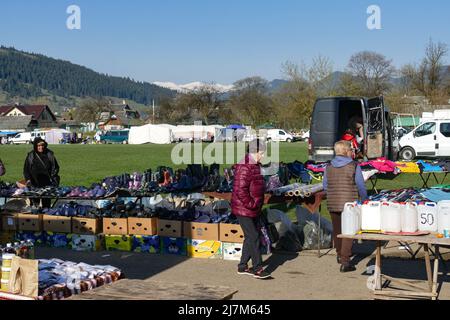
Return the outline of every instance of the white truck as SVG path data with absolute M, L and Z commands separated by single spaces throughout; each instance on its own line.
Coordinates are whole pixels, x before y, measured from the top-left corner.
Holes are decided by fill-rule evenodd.
M 419 126 L 407 134 L 401 137 L 399 141 L 400 152 L 399 155 L 403 160 L 409 161 L 414 159 L 417 157 L 438 158 L 443 157 L 450 157 L 450 109 L 445 110 L 437 110 L 432 113 L 424 113 Z
M 46 131 L 33 131 L 31 132 L 22 132 L 9 139 L 9 143 L 12 144 L 29 144 L 33 143 L 36 137 L 40 137 L 45 140 Z
M 290 134 L 285 131 L 286 130 L 278 129 L 269 129 L 267 132 L 267 141 L 282 142 L 289 142 L 289 143 L 294 141 L 294 137 Z

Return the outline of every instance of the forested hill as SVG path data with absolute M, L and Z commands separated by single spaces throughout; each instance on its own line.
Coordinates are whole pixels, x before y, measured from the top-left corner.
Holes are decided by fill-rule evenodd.
M 85 67 L 73 64 L 67 61 L 50 58 L 43 55 L 28 53 L 11 48 L 2 47 L 0 49 L 0 89 L 12 96 L 17 96 L 25 98 L 37 97 L 45 93 L 67 98 L 71 96 L 82 97 L 94 97 L 105 96 L 131 100 L 143 104 L 150 104 L 153 98 L 157 101 L 164 97 L 171 97 L 175 95 L 174 91 L 148 83 L 135 81 L 129 78 L 116 77 L 98 73 Z

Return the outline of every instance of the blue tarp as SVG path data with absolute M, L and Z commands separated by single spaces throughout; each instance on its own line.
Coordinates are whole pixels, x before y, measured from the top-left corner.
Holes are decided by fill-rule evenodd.
M 14 131 L 0 131 L 0 136 L 16 135 L 18 132 Z
M 241 129 L 245 129 L 245 127 L 241 125 L 231 125 L 226 128 L 228 129 L 235 129 L 233 130 Z

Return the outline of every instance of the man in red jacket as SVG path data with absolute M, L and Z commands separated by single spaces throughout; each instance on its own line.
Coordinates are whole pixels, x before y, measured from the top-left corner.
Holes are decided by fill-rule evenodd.
M 231 204 L 233 214 L 237 216 L 241 227 L 244 233 L 244 240 L 241 260 L 238 269 L 238 274 L 244 274 L 251 275 L 258 279 L 264 279 L 269 278 L 272 276 L 264 270 L 262 266 L 262 256 L 260 250 L 260 238 L 258 228 L 260 215 L 264 200 L 265 188 L 265 183 L 260 170 L 260 162 L 266 150 L 266 146 L 263 141 L 256 139 L 250 143 L 245 158 L 234 167 L 235 171 L 232 197 Z M 252 260 L 253 269 L 248 267 L 248 262 Z

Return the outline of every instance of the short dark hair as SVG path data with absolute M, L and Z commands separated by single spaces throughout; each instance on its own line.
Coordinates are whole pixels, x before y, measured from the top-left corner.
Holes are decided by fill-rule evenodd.
M 247 147 L 247 153 L 251 153 L 254 154 L 260 151 L 266 151 L 267 147 L 265 141 L 264 141 L 260 139 L 255 139 L 251 141 Z

